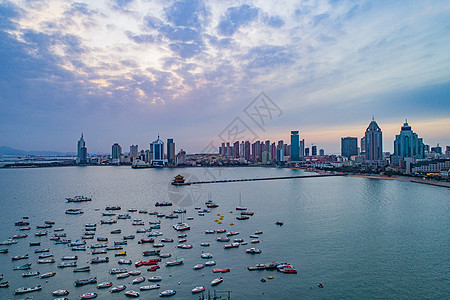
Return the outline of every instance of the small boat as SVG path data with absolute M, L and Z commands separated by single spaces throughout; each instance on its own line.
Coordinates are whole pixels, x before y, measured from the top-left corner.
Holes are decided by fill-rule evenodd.
M 220 238 L 216 238 L 216 241 L 221 242 L 229 242 L 230 240 L 230 239 L 226 237 L 222 237 Z
M 158 295 L 161 297 L 165 297 L 172 296 L 176 294 L 176 291 L 174 290 L 166 290 L 162 292 Z
M 155 281 L 161 281 L 162 279 L 162 277 L 160 276 L 152 276 L 154 277 L 150 277 L 149 276 L 148 281 L 154 282 Z
M 41 254 L 37 257 L 40 259 L 47 258 L 55 256 L 54 255 L 50 253 L 44 253 L 46 254 Z
M 134 208 L 131 208 L 126 211 L 131 212 L 135 212 L 138 210 Z
M 122 241 L 114 241 L 114 245 L 127 245 L 128 243 L 128 241 L 124 240 Z
M 127 291 L 123 294 L 129 297 L 139 297 L 140 295 L 137 291 L 131 290 L 129 291 Z
M 170 206 L 174 205 L 170 202 L 164 201 L 166 202 L 156 202 L 155 205 L 156 207 L 161 206 Z
M 15 226 L 26 226 L 30 225 L 30 223 L 26 221 L 20 221 L 18 222 L 17 223 L 16 221 Z
M 173 213 L 180 213 L 178 214 L 186 213 L 186 209 L 182 210 L 183 209 L 176 209 L 178 210 L 174 210 Z
M 102 216 L 114 216 L 117 214 L 110 212 L 106 212 L 102 213 Z
M 223 278 L 221 277 L 215 279 L 211 282 L 211 286 L 214 286 L 219 284 L 223 282 Z
M 121 229 L 115 229 L 117 230 L 113 230 L 112 229 L 111 234 L 120 234 L 121 233 Z
M 112 219 L 107 219 L 109 220 L 100 220 L 100 224 L 113 224 L 117 223 L 117 221 Z
M 251 240 L 252 245 L 253 244 L 261 242 L 258 240 Z
M 262 252 L 260 249 L 254 248 L 248 248 L 250 249 L 246 249 L 246 253 L 253 254 L 258 254 Z
M 78 240 L 74 242 L 70 242 L 70 241 L 69 239 L 70 244 L 69 245 L 70 247 L 77 246 L 81 246 L 86 244 L 86 242 L 81 240 L 81 241 Z
M 204 268 L 206 266 L 203 264 L 198 264 L 194 266 L 193 269 L 196 270 Z
M 104 237 L 97 237 L 97 241 L 108 241 L 108 238 Z
M 296 274 L 297 272 L 297 271 L 292 265 L 288 264 L 279 264 L 277 268 L 280 272 L 288 274 Z
M 98 290 L 99 289 L 111 287 L 113 284 L 112 282 L 103 282 L 97 285 Z
M 46 232 L 37 232 L 36 231 L 35 236 L 39 237 L 42 236 L 47 236 L 48 235 L 48 231 L 44 231 Z
M 243 215 L 239 216 L 237 216 L 236 219 L 239 220 L 245 220 L 249 219 L 249 216 Z
M 200 246 L 205 247 L 209 247 L 210 245 L 210 243 L 206 242 L 202 242 L 200 245 Z
M 25 264 L 21 266 L 14 267 L 14 270 L 26 270 L 31 268 L 31 263 L 26 263 L 28 264 Z
M 68 197 L 66 198 L 67 202 L 81 202 L 92 201 L 92 198 L 84 196 L 75 196 L 72 198 Z
M 126 286 L 125 285 L 122 285 L 118 286 L 111 288 L 110 292 L 113 293 L 119 292 L 125 290 L 126 288 Z
M 214 256 L 210 253 L 202 253 L 201 256 L 201 258 L 208 259 L 208 258 L 212 258 Z
M 38 253 L 43 253 L 51 251 L 47 248 L 43 248 L 45 249 L 37 249 L 33 252 Z
M 0 243 L 0 245 L 8 245 L 17 244 L 18 242 L 17 240 L 9 239 L 7 240 L 6 240 Z
M 101 258 L 98 257 L 93 259 L 92 258 L 91 263 L 94 264 L 101 263 L 105 263 L 109 262 L 109 257 Z
M 41 242 L 30 242 L 29 245 L 30 247 L 35 246 L 40 246 Z
M 75 251 L 86 251 L 86 247 L 84 246 L 75 246 L 70 248 L 72 249 L 70 250 Z
M 148 211 L 146 210 L 139 210 L 139 213 L 142 214 L 148 214 Z
M 119 279 L 123 279 L 129 277 L 130 275 L 127 271 L 126 273 L 122 273 L 117 275 L 116 278 Z
M 224 229 L 220 229 L 216 230 L 216 233 L 224 233 L 227 231 Z
M 97 297 L 98 295 L 95 293 L 85 293 L 81 295 L 80 298 L 83 299 L 92 299 Z
M 159 254 L 159 257 L 163 258 L 167 258 L 171 257 L 171 254 L 167 253 L 161 253 L 163 254 Z
M 140 289 L 142 291 L 148 290 L 159 289 L 161 286 L 158 284 L 153 284 L 155 285 L 151 285 L 141 286 Z
M 204 265 L 207 266 L 212 266 L 216 265 L 216 262 L 214 261 L 208 261 L 207 263 L 206 261 Z
M 26 287 L 22 287 L 15 290 L 15 294 L 22 294 L 36 291 L 40 291 L 42 288 L 42 286 L 40 285 L 37 286 L 28 288 Z
M 143 276 L 136 278 L 132 280 L 132 284 L 138 284 L 144 281 L 145 281 L 145 277 L 141 277 Z
M 121 210 L 121 207 L 119 206 L 108 206 L 104 209 L 107 210 Z
M 174 240 L 170 238 L 165 238 L 160 241 L 162 242 L 173 242 Z
M 131 270 L 133 271 L 129 271 L 128 273 L 133 276 L 136 276 L 141 274 L 141 271 L 137 270 Z
M 153 266 L 147 269 L 147 271 L 155 271 L 161 267 L 157 265 L 156 265 L 154 266 Z
M 193 289 L 192 290 L 193 295 L 194 293 L 198 293 L 204 291 L 205 291 L 205 287 L 201 286 L 197 287 L 196 287 Z
M 164 217 L 170 219 L 177 218 L 180 216 L 174 214 L 170 214 L 168 215 L 167 215 Z
M 137 242 L 139 243 L 137 244 L 149 243 L 153 243 L 154 241 L 154 239 L 152 238 L 143 238 Z
M 80 280 L 75 281 L 75 286 L 81 286 L 89 284 L 97 283 L 97 277 L 92 277 L 92 278 Z
M 169 266 L 174 266 L 183 264 L 184 260 L 183 258 L 177 258 L 177 259 L 173 261 L 169 261 L 165 263 L 166 267 Z
M 282 223 L 284 222 L 278 221 L 274 224 L 281 226 L 285 223 Z
M 56 290 L 52 292 L 52 295 L 55 296 L 64 296 L 69 294 L 69 291 L 64 289 L 58 289 L 60 290 Z
M 180 238 L 179 243 L 187 242 L 186 241 L 188 240 L 185 238 L 181 239 Z
M 62 262 L 64 263 L 60 263 L 57 267 L 61 268 L 72 267 L 76 267 L 77 265 L 77 263 L 75 262 L 66 263 Z
M 108 247 L 107 246 L 107 243 L 97 243 L 99 244 L 94 244 L 90 246 L 91 249 L 104 248 Z
M 115 253 L 115 256 L 126 256 L 126 251 L 122 251 L 122 252 Z
M 57 232 L 64 231 L 64 228 L 55 228 L 54 231 Z
M 52 277 L 56 275 L 56 272 L 46 272 L 48 273 L 44 273 L 40 275 L 40 278 L 47 278 Z
M 256 264 L 258 265 L 250 266 L 249 265 L 248 270 L 251 271 L 258 270 L 262 270 L 266 269 L 266 265 L 264 264 Z
M 173 224 L 173 228 L 177 231 L 179 231 L 190 230 L 190 226 L 185 223 L 180 222 L 178 223 L 174 225 Z
M 189 249 L 193 248 L 193 245 L 187 244 L 181 244 L 177 245 L 177 248 L 185 249 Z
M 114 250 L 122 250 L 123 248 L 122 246 L 116 245 L 114 246 L 110 246 L 106 248 L 107 251 Z
M 257 235 L 251 235 L 248 237 L 253 238 L 259 238 L 259 236 Z
M 66 238 L 66 240 L 62 240 L 58 237 L 55 237 L 59 239 L 55 241 L 55 244 L 70 244 L 71 242 L 71 240 L 67 240 Z
M 154 242 L 153 247 L 157 248 L 162 247 L 164 247 L 164 244 L 159 243 L 155 243 Z
M 127 259 L 119 259 L 118 264 L 124 264 L 131 265 L 132 263 L 132 261 Z
M 92 239 L 95 237 L 91 235 L 85 235 L 80 238 L 85 239 Z
M 120 269 L 116 268 L 112 269 L 108 272 L 113 275 L 117 274 L 126 273 L 128 272 L 127 268 Z
M 240 246 L 240 243 L 236 242 L 234 242 L 230 244 L 225 244 L 224 247 L 225 249 L 236 248 Z
M 64 212 L 67 214 L 77 215 L 78 214 L 83 214 L 83 211 L 80 209 L 68 209 Z
M 96 249 L 92 251 L 91 254 L 94 255 L 101 254 L 105 254 L 108 252 L 104 249 Z
M 123 236 L 123 239 L 126 240 L 135 239 L 135 235 L 126 235 L 128 236 Z
M 0 253 L 8 253 L 9 251 L 9 249 L 0 249 Z
M 139 267 L 143 265 L 155 265 L 162 260 L 159 258 L 156 259 L 151 259 L 147 261 L 136 261 L 135 264 L 136 267 Z
M 9 287 L 9 281 L 4 281 L 6 282 L 1 282 L 0 284 L 0 288 L 5 288 Z
M 46 264 L 55 263 L 55 259 L 51 258 L 52 259 L 39 259 L 38 258 L 37 263 L 42 264 Z
M 22 227 L 18 229 L 22 231 L 31 230 L 31 227 L 27 226 L 29 227 Z
M 18 260 L 27 259 L 29 258 L 28 254 L 24 255 L 14 256 L 10 259 L 14 260 Z
M 116 217 L 119 219 L 131 219 L 131 216 L 128 214 L 120 214 Z
M 247 211 L 243 211 L 239 214 L 244 215 L 253 216 L 254 214 L 254 212 Z
M 73 272 L 89 272 L 90 270 L 90 266 L 84 266 L 86 267 L 82 267 L 74 269 Z
M 94 223 L 88 223 L 84 225 L 86 226 L 84 227 L 95 227 L 98 225 Z
M 229 231 L 231 232 L 227 232 L 227 236 L 232 236 L 240 234 L 238 233 L 240 232 Z
M 159 213 L 156 211 L 152 211 L 154 212 L 150 212 L 147 214 L 152 215 L 156 215 Z
M 159 255 L 160 251 L 161 250 L 147 250 L 149 251 L 144 251 L 143 254 L 143 256 L 152 256 Z
M 40 272 L 36 271 L 32 271 L 30 272 L 26 272 L 22 274 L 22 277 L 31 277 L 40 275 Z

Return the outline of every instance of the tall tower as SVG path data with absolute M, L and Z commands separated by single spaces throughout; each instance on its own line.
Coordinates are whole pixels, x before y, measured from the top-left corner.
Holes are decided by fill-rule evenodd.
M 169 165 L 171 165 L 175 164 L 175 144 L 173 141 L 173 139 L 167 139 L 167 161 Z
M 411 128 L 408 124 L 406 120 L 402 127 L 399 135 L 396 135 L 396 138 L 394 142 L 394 153 L 391 159 L 391 163 L 398 164 L 400 159 L 404 159 L 406 157 L 418 158 L 420 159 L 425 158 L 424 149 L 423 139 L 418 137 L 418 134 L 413 132 Z
M 87 149 L 85 145 L 85 142 L 83 137 L 83 133 L 82 132 L 80 140 L 78 141 L 77 150 L 77 156 L 76 163 L 79 164 L 87 164 Z
M 346 157 L 350 159 L 351 156 L 355 156 L 358 155 L 357 145 L 358 143 L 358 139 L 355 137 L 344 137 L 346 138 L 341 138 L 341 156 Z
M 161 139 L 160 141 L 159 134 L 157 140 L 150 144 L 150 149 L 153 149 L 152 153 L 153 155 L 151 161 L 152 164 L 155 165 L 164 165 L 165 160 L 164 159 L 164 144 Z
M 373 118 L 365 132 L 365 159 L 371 161 L 375 161 L 384 159 L 383 158 L 382 133 L 381 129 Z
M 299 161 L 299 132 L 297 131 L 291 131 L 291 139 L 290 160 L 293 161 Z
M 112 163 L 115 164 L 120 164 L 120 156 L 122 153 L 122 147 L 117 143 L 116 143 L 112 145 Z

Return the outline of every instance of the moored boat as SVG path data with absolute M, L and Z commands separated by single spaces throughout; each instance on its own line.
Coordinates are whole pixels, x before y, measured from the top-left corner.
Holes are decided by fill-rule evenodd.
M 127 268 L 121 268 L 123 269 L 116 268 L 114 268 L 110 270 L 109 273 L 113 275 L 117 274 L 126 273 L 128 272 Z
M 162 292 L 158 295 L 161 297 L 165 297 L 172 296 L 176 294 L 176 291 L 174 290 L 166 290 Z
M 126 288 L 126 286 L 125 285 L 122 285 L 118 286 L 111 288 L 110 292 L 113 293 L 119 292 L 125 290 Z
M 76 285 L 74 286 L 81 286 L 89 284 L 97 283 L 97 277 L 91 277 L 93 278 L 78 280 L 76 280 L 74 284 Z
M 132 284 L 138 284 L 144 281 L 145 281 L 145 277 L 141 277 L 143 276 L 136 278 L 132 280 Z
M 46 272 L 48 273 L 44 273 L 39 276 L 41 278 L 47 278 L 52 277 L 56 275 L 56 272 Z
M 130 291 L 126 291 L 124 294 L 125 296 L 132 297 L 139 297 L 140 295 L 137 291 L 131 290 Z
M 22 255 L 14 256 L 11 257 L 12 260 L 17 260 L 28 259 L 29 257 L 27 253 L 26 255 Z
M 248 248 L 250 249 L 246 249 L 246 253 L 253 254 L 258 254 L 262 252 L 260 249 L 254 248 Z
M 111 282 L 103 282 L 97 285 L 98 290 L 99 289 L 107 288 L 112 286 L 114 284 Z
M 152 276 L 154 277 L 150 277 L 149 276 L 148 281 L 154 282 L 157 281 L 161 281 L 162 279 L 162 277 L 160 276 Z
M 14 267 L 14 270 L 26 270 L 31 268 L 31 263 L 26 263 L 28 264 L 25 264 L 21 266 Z
M 58 289 L 60 290 L 56 290 L 52 292 L 52 295 L 55 296 L 64 296 L 69 294 L 69 291 L 65 289 Z
M 80 298 L 83 299 L 92 299 L 97 297 L 99 295 L 95 293 L 85 293 L 81 295 Z
M 61 268 L 72 267 L 76 267 L 77 265 L 77 263 L 75 262 L 66 263 L 62 262 L 64 263 L 60 263 L 57 267 Z
M 90 270 L 90 266 L 84 266 L 86 267 L 82 267 L 74 269 L 73 272 L 89 272 Z
M 24 287 L 22 287 L 15 290 L 15 294 L 22 294 L 36 291 L 40 291 L 42 289 L 42 285 L 38 285 L 34 287 L 28 287 L 30 288 Z
M 165 263 L 166 267 L 168 266 L 172 266 L 179 265 L 183 264 L 184 260 L 183 258 L 177 258 L 177 259 L 173 261 L 169 261 Z
M 219 284 L 224 281 L 223 280 L 223 279 L 224 278 L 220 277 L 215 279 L 211 282 L 211 286 L 214 286 Z
M 32 271 L 30 272 L 26 272 L 22 274 L 22 277 L 31 277 L 40 275 L 40 272 L 36 271 Z
M 91 264 L 104 263 L 105 263 L 109 262 L 109 257 L 107 257 L 101 258 L 97 257 L 91 260 Z
M 65 256 L 61 257 L 61 260 L 77 260 L 78 258 L 78 256 L 74 255 L 76 256 Z
M 196 270 L 204 268 L 206 266 L 203 264 L 198 264 L 194 266 L 193 269 Z
M 159 289 L 161 286 L 158 284 L 153 284 L 155 285 L 151 285 L 141 286 L 140 289 L 142 291 L 155 289 Z
M 196 287 L 193 289 L 192 290 L 193 295 L 194 293 L 198 293 L 204 291 L 205 291 L 205 287 L 201 286 L 197 287 Z

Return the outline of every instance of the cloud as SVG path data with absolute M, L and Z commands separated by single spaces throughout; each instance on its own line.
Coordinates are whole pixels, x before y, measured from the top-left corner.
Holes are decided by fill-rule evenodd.
M 188 0 L 184 1 L 177 1 L 171 6 L 165 9 L 166 16 L 168 21 L 175 26 L 187 27 L 191 28 L 200 29 L 202 28 L 206 18 L 208 14 L 205 6 L 202 1 L 198 0 Z
M 240 27 L 247 25 L 253 21 L 257 19 L 259 13 L 259 9 L 245 4 L 238 7 L 232 7 L 228 8 L 226 12 L 222 18 L 218 26 L 219 33 L 223 35 L 230 36 L 234 34 Z

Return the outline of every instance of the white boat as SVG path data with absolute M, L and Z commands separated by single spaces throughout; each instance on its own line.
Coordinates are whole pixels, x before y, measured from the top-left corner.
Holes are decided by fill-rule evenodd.
M 205 258 L 206 259 L 211 258 L 214 256 L 210 253 L 202 253 L 201 256 L 201 258 Z
M 143 276 L 136 278 L 132 280 L 132 284 L 138 284 L 145 281 L 145 277 L 141 277 Z
M 116 268 L 113 268 L 115 269 L 111 269 L 110 272 L 109 270 L 110 274 L 114 275 L 117 274 L 125 273 L 129 272 L 127 270 L 127 268 L 120 269 Z
M 253 254 L 258 254 L 262 252 L 260 249 L 254 248 L 248 248 L 250 249 L 246 249 L 246 253 Z
M 214 261 L 207 261 L 209 262 L 205 262 L 205 266 L 212 266 L 216 265 L 216 262 Z
M 37 286 L 28 288 L 26 287 L 22 287 L 15 290 L 15 294 L 22 294 L 31 292 L 38 291 L 42 289 L 42 286 L 40 285 Z
M 156 289 L 160 288 L 160 285 L 158 284 L 154 284 L 156 285 L 151 285 L 141 286 L 140 289 L 141 291 L 148 290 Z
M 47 278 L 52 277 L 56 275 L 56 272 L 48 272 L 46 273 L 45 273 L 41 275 L 40 274 L 40 278 Z
M 239 195 L 239 206 L 236 207 L 236 210 L 247 210 L 247 207 L 243 207 L 241 204 L 241 192 Z
M 112 282 L 103 282 L 97 285 L 98 290 L 99 289 L 111 287 L 113 285 Z
M 129 297 L 139 297 L 140 295 L 137 291 L 131 290 L 129 291 L 127 291 L 123 294 Z
M 60 290 L 53 291 L 52 294 L 54 296 L 64 296 L 69 294 L 69 291 L 64 289 L 58 289 Z
M 64 212 L 67 214 L 71 214 L 75 215 L 77 214 L 81 214 L 84 212 L 80 209 L 68 209 Z
M 81 295 L 80 298 L 83 299 L 92 299 L 97 297 L 98 295 L 95 293 L 85 293 Z
M 120 285 L 122 286 L 118 286 L 111 288 L 110 292 L 113 293 L 119 292 L 127 288 L 126 287 L 125 285 L 124 285 Z
M 211 286 L 214 286 L 219 284 L 224 281 L 223 280 L 223 279 L 224 278 L 220 277 L 215 279 L 211 282 Z
M 32 271 L 30 272 L 26 272 L 22 274 L 22 277 L 31 277 L 35 276 L 40 275 L 40 272 L 36 271 Z
M 200 245 L 203 247 L 209 247 L 210 245 L 210 243 L 206 242 L 202 242 Z
M 129 271 L 128 273 L 133 276 L 137 276 L 141 274 L 141 271 L 137 270 L 131 270 L 133 271 Z
M 148 277 L 148 281 L 161 281 L 162 279 L 162 277 L 160 276 L 154 276 L 149 278 Z
M 198 293 L 204 291 L 205 291 L 205 287 L 201 286 L 197 287 L 196 287 L 193 289 L 192 290 L 193 295 L 194 293 Z
M 204 268 L 206 266 L 203 264 L 198 264 L 194 266 L 193 269 L 196 270 Z
M 172 261 L 170 261 L 166 262 L 166 267 L 168 266 L 172 266 L 179 265 L 183 264 L 184 260 L 183 258 L 177 258 L 176 260 Z
M 181 222 L 178 223 L 174 225 L 173 224 L 173 228 L 177 231 L 179 231 L 190 230 L 190 226 L 185 223 Z
M 164 297 L 171 296 L 176 294 L 176 291 L 174 290 L 166 290 L 162 292 L 158 295 L 161 297 Z
M 123 279 L 128 277 L 131 275 L 127 272 L 125 273 L 118 274 L 116 278 L 119 279 Z

